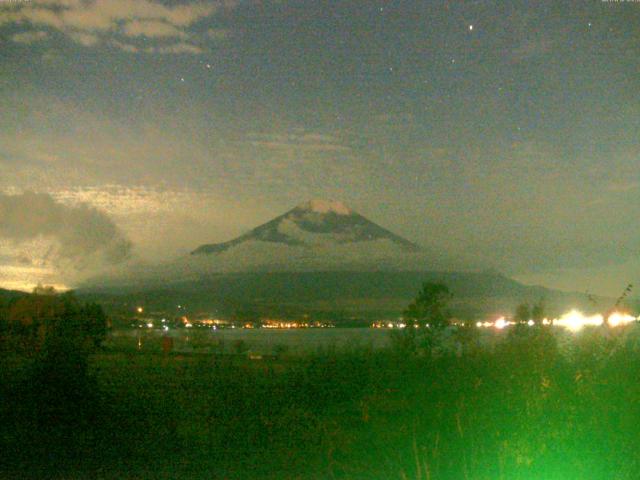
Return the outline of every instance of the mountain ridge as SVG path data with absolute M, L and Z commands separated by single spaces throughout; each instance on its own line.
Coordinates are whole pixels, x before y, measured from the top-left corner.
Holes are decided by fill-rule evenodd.
M 134 269 L 130 276 L 117 276 L 112 281 L 102 278 L 97 289 L 90 287 L 84 290 L 144 298 L 151 302 L 167 302 L 167 305 L 189 303 L 196 309 L 225 311 L 230 314 L 245 307 L 259 309 L 264 315 L 308 311 L 345 311 L 387 315 L 398 314 L 414 296 L 424 281 L 446 282 L 454 294 L 455 312 L 467 317 L 498 312 L 510 312 L 522 301 L 534 302 L 544 298 L 550 308 L 556 310 L 571 306 L 589 308 L 587 298 L 584 294 L 560 292 L 542 287 L 524 285 L 493 270 L 477 268 L 461 255 L 447 255 L 443 249 L 421 247 L 372 222 L 339 201 L 312 200 L 301 204 L 233 239 L 221 243 L 201 245 L 190 253 L 167 264 Z
M 256 227 L 246 233 L 226 242 L 202 245 L 192 251 L 190 255 L 204 255 L 221 253 L 247 242 L 256 241 L 311 249 L 322 244 L 329 245 L 333 242 L 337 244 L 357 244 L 361 242 L 380 240 L 387 240 L 404 251 L 417 252 L 421 250 L 418 245 L 378 225 L 352 210 L 340 201 L 311 200 L 297 206 L 267 222 Z
M 254 311 L 263 316 L 274 315 L 301 315 L 307 313 L 323 314 L 327 318 L 336 313 L 377 318 L 397 317 L 415 296 L 424 281 L 440 282 L 446 284 L 453 294 L 451 309 L 455 316 L 466 319 L 483 318 L 492 315 L 510 315 L 521 302 L 535 303 L 543 299 L 548 314 L 557 315 L 571 308 L 579 308 L 589 312 L 595 308 L 587 295 L 577 292 L 563 292 L 539 286 L 526 285 L 497 272 L 374 271 L 272 272 L 220 273 L 202 277 L 197 280 L 158 285 L 147 284 L 86 288 L 78 292 L 95 300 L 99 298 L 128 298 L 130 303 L 137 302 L 169 309 L 178 305 L 188 305 L 191 311 L 217 311 L 225 316 L 241 311 Z M 614 300 L 597 296 L 599 307 L 608 307 Z

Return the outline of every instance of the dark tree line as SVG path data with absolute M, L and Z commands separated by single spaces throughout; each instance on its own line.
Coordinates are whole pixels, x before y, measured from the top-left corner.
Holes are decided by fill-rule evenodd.
M 58 294 L 53 291 L 37 289 L 32 294 L 24 295 L 4 301 L 0 300 L 0 344 L 4 349 L 19 352 L 30 356 L 54 350 L 70 350 L 89 351 L 100 345 L 107 332 L 108 320 L 101 306 L 94 303 L 82 304 L 72 292 Z

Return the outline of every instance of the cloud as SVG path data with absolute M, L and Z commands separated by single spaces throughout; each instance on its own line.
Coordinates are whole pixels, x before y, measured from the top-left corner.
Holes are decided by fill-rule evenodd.
M 152 47 L 145 49 L 145 53 L 175 54 L 197 54 L 202 53 L 203 50 L 199 47 L 188 43 L 181 42 L 167 46 L 156 47 Z
M 129 53 L 158 54 L 199 54 L 203 52 L 202 48 L 192 44 L 184 42 L 179 42 L 164 46 L 151 46 L 144 48 L 128 43 L 125 43 L 115 40 L 110 42 L 111 45 Z
M 11 40 L 18 43 L 24 43 L 28 44 L 43 40 L 48 37 L 48 33 L 44 31 L 28 31 L 15 34 L 11 37 Z
M 95 45 L 99 41 L 99 37 L 95 35 L 89 33 L 81 32 L 73 32 L 69 34 L 69 35 L 74 41 L 82 45 L 87 47 Z
M 640 181 L 613 181 L 606 186 L 606 190 L 616 193 L 622 193 L 631 192 L 635 190 L 640 189 Z
M 206 34 L 209 38 L 218 39 L 224 39 L 228 37 L 229 33 L 229 31 L 225 29 L 213 28 L 209 28 L 206 33 Z
M 123 29 L 124 34 L 127 36 L 162 37 L 182 37 L 187 35 L 174 25 L 162 21 L 154 20 L 133 20 L 125 25 Z
M 133 54 L 142 50 L 148 53 L 200 53 L 202 49 L 192 44 L 194 40 L 203 38 L 202 34 L 194 32 L 192 28 L 196 23 L 214 15 L 222 8 L 231 8 L 235 6 L 235 1 L 212 1 L 171 6 L 148 0 L 34 0 L 27 2 L 14 3 L 0 11 L 0 25 L 17 24 L 27 28 L 50 29 L 61 33 L 71 40 L 84 46 L 92 46 L 105 39 L 111 44 Z M 135 40 L 142 37 L 149 39 L 177 39 L 173 45 L 152 46 L 141 49 L 127 40 Z M 34 38 L 32 31 L 27 30 L 12 36 L 13 41 L 19 42 Z M 206 38 L 221 38 L 221 36 L 206 34 Z
M 49 195 L 30 192 L 12 195 L 0 194 L 0 241 L 9 241 L 17 245 L 45 240 L 48 246 L 45 254 L 37 260 L 43 264 L 69 268 L 81 271 L 107 265 L 117 264 L 129 259 L 131 244 L 109 217 L 104 213 L 85 204 L 74 206 L 68 206 L 58 202 Z M 24 252 L 15 260 L 25 264 Z
M 122 50 L 129 53 L 137 53 L 141 51 L 141 49 L 134 45 L 118 41 L 119 40 L 112 40 L 109 44 Z
M 329 135 L 314 133 L 301 132 L 283 134 L 277 133 L 251 133 L 247 135 L 248 143 L 253 146 L 271 149 L 276 149 L 292 151 L 317 152 L 351 152 L 351 148 L 345 145 L 336 137 Z

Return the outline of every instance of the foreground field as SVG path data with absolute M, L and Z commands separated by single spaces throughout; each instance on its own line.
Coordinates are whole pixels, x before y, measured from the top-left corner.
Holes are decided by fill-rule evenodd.
M 640 437 L 640 344 L 635 325 L 611 333 L 601 329 L 586 329 L 560 348 L 557 337 L 545 328 L 505 337 L 490 350 L 469 342 L 463 355 L 415 356 L 400 348 L 383 350 L 355 349 L 255 361 L 240 355 L 121 353 L 103 353 L 92 356 L 88 376 L 53 368 L 43 374 L 36 361 L 5 354 L 2 367 L 0 442 L 1 478 L 36 478 L 339 479 L 588 479 L 636 479 L 640 464 L 636 450 Z

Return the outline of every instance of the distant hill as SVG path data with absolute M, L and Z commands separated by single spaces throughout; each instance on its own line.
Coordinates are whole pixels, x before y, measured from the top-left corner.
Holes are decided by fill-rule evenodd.
M 510 314 L 522 301 L 535 302 L 543 299 L 550 314 L 559 313 L 571 307 L 592 310 L 597 306 L 584 294 L 562 292 L 534 286 L 527 286 L 495 272 L 419 272 L 415 271 L 369 272 L 330 271 L 326 272 L 243 272 L 212 275 L 193 281 L 151 286 L 139 285 L 135 286 L 85 289 L 77 292 L 94 300 L 106 299 L 114 305 L 127 303 L 134 306 L 138 301 L 153 308 L 171 311 L 178 305 L 186 306 L 190 312 L 215 311 L 223 315 L 231 315 L 241 312 L 252 312 L 256 315 L 277 315 L 294 316 L 304 314 L 315 314 L 323 317 L 338 316 L 387 317 L 399 315 L 415 295 L 424 281 L 438 281 L 447 284 L 454 295 L 452 310 L 455 315 L 465 318 L 476 318 L 492 314 Z M 609 307 L 611 302 L 603 298 L 598 298 L 604 307 Z
M 437 250 L 428 250 L 372 222 L 340 202 L 313 200 L 302 204 L 232 240 L 198 246 L 191 254 L 162 265 L 142 265 L 110 278 L 97 279 L 79 293 L 107 301 L 115 308 L 142 302 L 157 309 L 172 311 L 179 305 L 187 305 L 192 312 L 216 312 L 222 315 L 236 315 L 243 311 L 249 316 L 296 316 L 310 314 L 336 318 L 355 316 L 380 317 L 398 316 L 415 295 L 424 281 L 438 281 L 447 284 L 454 294 L 453 313 L 461 317 L 476 318 L 487 315 L 512 313 L 518 303 L 544 300 L 550 313 L 558 313 L 574 306 L 588 310 L 599 308 L 587 295 L 566 293 L 522 284 L 494 271 L 479 271 L 465 258 L 452 258 Z

